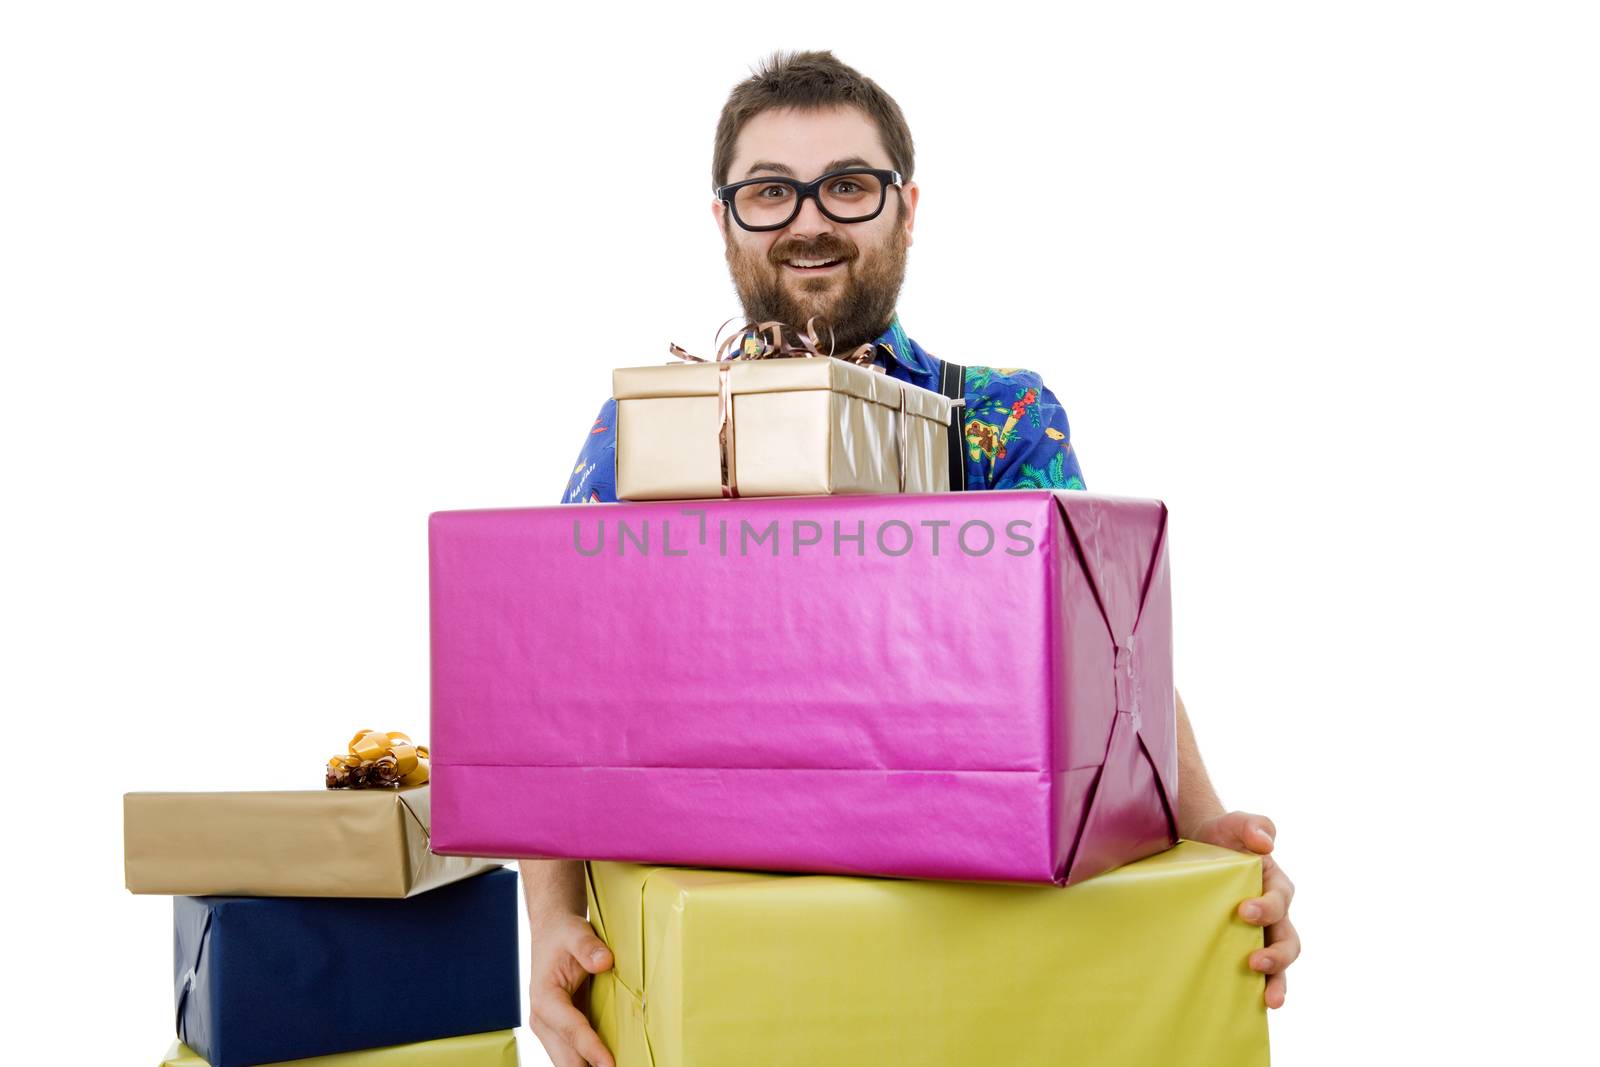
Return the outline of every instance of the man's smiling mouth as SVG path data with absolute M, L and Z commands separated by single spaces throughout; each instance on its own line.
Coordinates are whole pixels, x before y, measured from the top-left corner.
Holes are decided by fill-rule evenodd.
M 841 259 L 796 259 L 784 261 L 784 266 L 796 273 L 804 275 L 826 273 L 842 265 L 845 261 Z

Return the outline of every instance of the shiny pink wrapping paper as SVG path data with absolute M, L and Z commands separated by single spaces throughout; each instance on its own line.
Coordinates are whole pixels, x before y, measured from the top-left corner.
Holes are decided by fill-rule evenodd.
M 450 854 L 619 860 L 660 864 L 964 880 L 1071 883 L 1174 844 L 1177 779 L 1166 508 L 1160 503 L 1071 492 L 1013 491 L 612 504 L 436 513 L 431 519 L 433 851 Z

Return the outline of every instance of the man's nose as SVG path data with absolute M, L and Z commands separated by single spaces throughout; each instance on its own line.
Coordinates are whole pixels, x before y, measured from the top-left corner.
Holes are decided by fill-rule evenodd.
M 807 197 L 802 201 L 799 211 L 787 228 L 789 235 L 796 237 L 813 237 L 819 234 L 833 231 L 835 225 L 821 211 L 819 203 L 815 197 Z

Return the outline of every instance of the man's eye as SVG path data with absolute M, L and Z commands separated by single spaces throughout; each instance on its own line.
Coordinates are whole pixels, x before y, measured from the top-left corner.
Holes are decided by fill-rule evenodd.
M 772 199 L 779 199 L 787 197 L 791 191 L 787 186 L 781 185 L 771 185 L 758 188 L 757 196 L 761 198 Z
M 861 190 L 861 185 L 852 179 L 842 179 L 833 185 L 833 192 L 842 195 L 848 195 Z

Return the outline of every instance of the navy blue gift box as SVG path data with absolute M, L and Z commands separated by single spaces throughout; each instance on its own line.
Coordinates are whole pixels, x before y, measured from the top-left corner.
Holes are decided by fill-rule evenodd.
M 405 899 L 174 897 L 177 1036 L 213 1067 L 240 1067 L 516 1027 L 520 1021 L 516 872 L 502 867 Z

